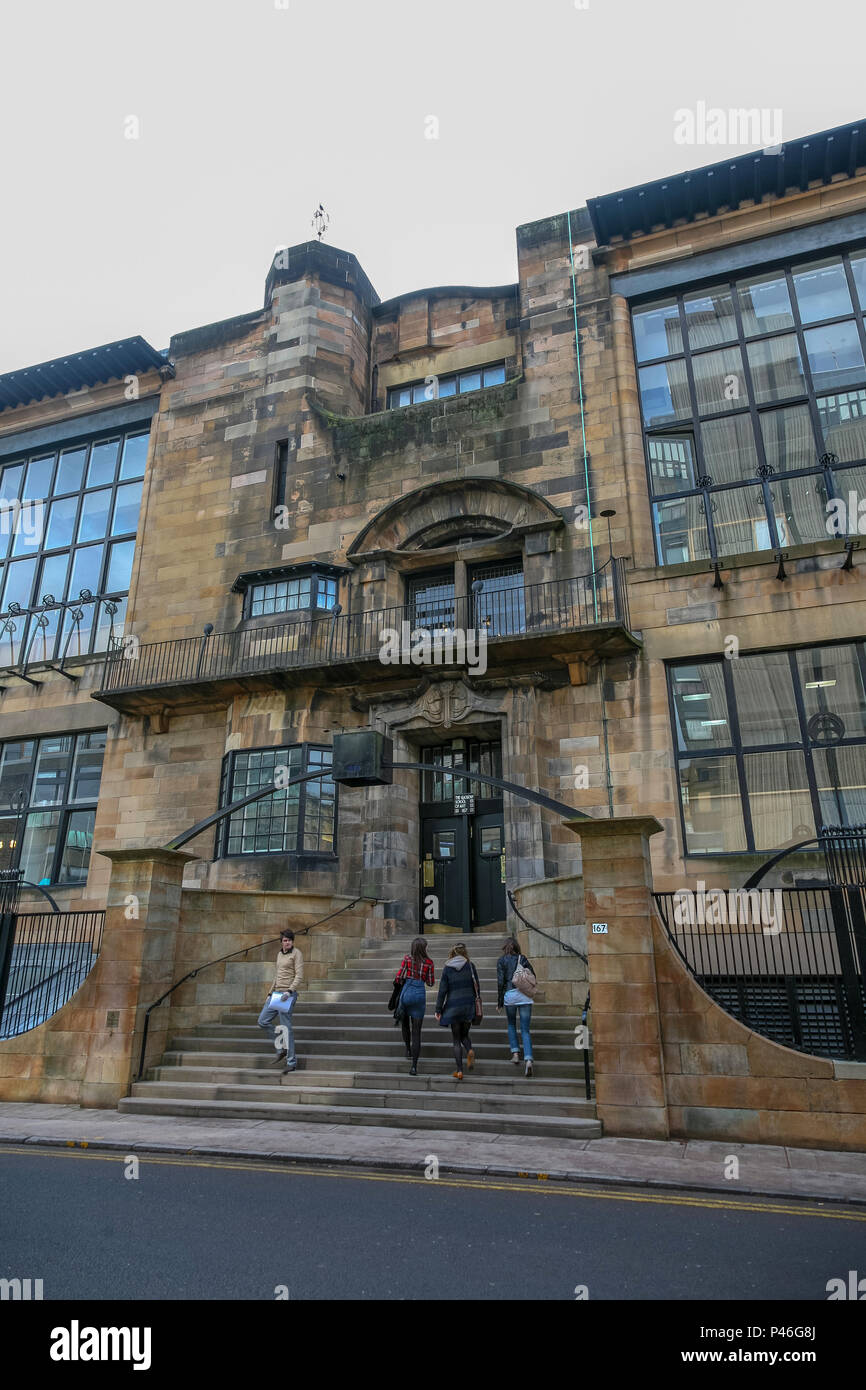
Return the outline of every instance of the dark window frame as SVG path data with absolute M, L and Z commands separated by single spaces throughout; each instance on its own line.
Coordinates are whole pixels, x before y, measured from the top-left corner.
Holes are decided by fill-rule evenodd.
M 845 497 L 850 488 L 848 473 L 866 465 L 866 457 L 821 466 L 819 459 L 832 453 L 821 426 L 818 399 L 851 391 L 866 390 L 866 302 L 861 301 L 850 260 L 866 250 L 866 243 L 853 243 L 839 250 L 811 251 L 800 256 L 704 278 L 664 293 L 654 292 L 635 299 L 630 306 L 631 318 L 656 304 L 671 300 L 676 304 L 682 349 L 639 361 L 636 336 L 632 326 L 632 350 L 642 427 L 647 485 L 657 564 L 695 563 L 749 553 L 770 553 L 799 542 L 780 539 L 771 490 L 775 483 L 814 476 L 826 490 L 826 500 Z M 702 426 L 736 417 L 749 418 L 758 464 L 756 474 L 732 481 L 666 492 L 655 491 L 649 443 L 682 433 L 692 436 L 696 480 L 709 477 L 705 459 Z M 749 488 L 761 490 L 769 544 L 765 551 L 718 550 L 712 517 L 712 499 L 717 493 Z M 812 330 L 849 322 L 855 325 L 864 366 L 858 381 L 836 386 L 815 385 L 804 335 Z M 796 339 L 806 391 L 758 404 L 748 352 L 751 345 L 792 336 Z M 761 420 L 767 414 L 807 405 L 816 449 L 813 465 L 776 471 L 768 465 Z M 806 266 L 820 261 L 841 261 L 852 308 L 844 313 L 803 324 L 793 277 Z M 733 348 L 740 350 L 746 402 L 736 410 L 702 411 L 695 386 L 694 359 Z M 683 362 L 692 414 L 660 424 L 649 424 L 644 420 L 639 373 L 646 368 L 678 361 Z M 664 554 L 658 509 L 665 503 L 701 499 L 709 555 L 668 562 Z M 793 323 L 785 328 L 745 335 L 738 286 L 750 280 L 776 277 L 785 280 Z M 712 345 L 695 348 L 690 345 L 685 300 L 691 295 L 718 289 L 730 293 L 736 334 Z
M 406 408 L 411 405 L 432 403 L 439 399 L 457 399 L 461 396 L 504 384 L 507 379 L 507 368 L 505 358 L 441 374 L 431 373 L 438 381 L 440 389 L 440 395 L 428 398 L 424 395 L 420 400 L 415 400 L 415 391 L 427 391 L 427 378 L 404 382 L 388 388 L 386 406 L 387 410 Z M 481 374 L 481 384 L 466 391 L 461 389 L 462 379 Z M 489 383 L 485 380 L 487 372 L 501 372 L 503 380 Z M 455 384 L 455 391 L 447 396 L 441 396 L 441 384 Z M 411 400 L 403 403 L 394 398 L 407 390 L 411 393 Z
M 28 548 L 23 554 L 13 555 L 14 536 L 0 532 L 0 591 L 2 595 L 10 565 L 30 558 L 36 561 L 28 602 L 21 605 L 22 613 L 12 619 L 20 626 L 14 635 L 18 654 L 29 651 L 29 661 L 55 660 L 62 652 L 68 630 L 68 618 L 61 616 L 43 654 L 42 643 L 37 634 L 31 645 L 32 624 L 39 615 L 64 614 L 79 601 L 71 589 L 73 560 L 81 550 L 104 548 L 97 583 L 90 592 L 121 607 L 130 590 L 105 589 L 115 546 L 132 543 L 134 547 L 140 521 L 152 421 L 148 419 L 135 424 L 99 430 L 9 455 L 0 462 L 0 484 L 10 469 L 23 468 L 16 495 L 20 502 L 30 462 L 52 457 L 50 484 L 43 499 L 43 533 L 38 547 Z M 109 493 L 106 532 L 100 539 L 78 542 L 85 498 L 100 492 Z M 119 489 L 140 482 L 143 488 L 134 530 L 111 533 Z M 51 506 L 68 499 L 76 499 L 69 544 L 46 546 Z M 87 478 L 94 448 L 117 439 L 118 449 L 111 482 L 87 487 Z M 47 560 L 68 556 L 64 594 L 54 594 L 55 604 L 45 608 L 42 575 Z M 85 452 L 80 486 L 55 492 L 61 453 Z M 128 477 L 121 476 L 126 440 L 144 436 L 148 442 L 140 472 Z M 105 646 L 97 645 L 97 638 L 105 624 L 96 604 L 84 650 L 71 652 L 73 658 L 101 655 L 108 650 L 108 635 Z M 108 622 L 109 632 L 124 625 L 116 620 Z M 9 619 L 8 606 L 1 606 L 0 619 Z M 4 635 L 3 644 L 11 639 Z
M 216 825 L 213 860 L 239 860 L 285 858 L 294 860 L 336 862 L 339 857 L 338 830 L 339 804 L 339 785 L 332 780 L 334 789 L 333 850 L 318 849 L 308 850 L 304 848 L 308 782 L 297 785 L 298 799 L 298 820 L 294 848 L 232 852 L 227 851 L 233 817 L 228 817 Z M 332 754 L 332 748 L 325 744 L 305 742 L 291 745 L 263 746 L 233 750 L 223 756 L 220 775 L 219 810 L 228 806 L 234 780 L 237 755 L 264 753 L 285 754 L 288 758 L 294 750 L 301 749 L 301 766 L 304 771 L 312 771 L 309 754 L 313 751 Z M 327 779 L 322 777 L 320 784 Z
M 673 767 L 683 858 L 700 860 L 735 859 L 745 856 L 770 856 L 772 849 L 756 849 L 744 758 L 758 754 L 795 752 L 803 754 L 814 823 L 817 830 L 822 824 L 820 801 L 813 761 L 814 751 L 822 752 L 825 746 L 813 743 L 808 739 L 806 714 L 797 661 L 798 655 L 805 651 L 830 651 L 840 648 L 853 648 L 864 689 L 866 688 L 866 639 L 805 644 L 795 647 L 756 649 L 741 653 L 742 657 L 780 655 L 788 657 L 801 741 L 764 742 L 760 744 L 742 743 L 732 668 L 733 660 L 717 654 L 676 659 L 664 662 L 674 763 Z M 746 845 L 742 850 L 707 852 L 689 850 L 680 777 L 680 763 L 731 757 L 735 764 Z M 673 682 L 673 670 L 692 664 L 696 666 L 721 665 L 731 742 L 704 749 L 681 750 L 679 744 Z M 844 738 L 831 748 L 858 747 L 866 748 L 866 735 Z
M 82 887 L 88 880 L 62 879 L 58 876 L 62 866 L 70 817 L 77 812 L 94 813 L 94 820 L 98 808 L 99 792 L 95 798 L 76 801 L 71 801 L 72 777 L 79 742 L 94 734 L 104 733 L 106 741 L 103 751 L 103 761 L 100 770 L 100 788 L 108 735 L 107 726 L 97 726 L 91 729 L 67 731 L 30 736 L 26 735 L 0 740 L 0 753 L 7 744 L 32 742 L 35 746 L 27 793 L 27 805 L 23 812 L 21 837 L 10 862 L 12 867 L 20 867 L 28 819 L 37 814 L 56 815 L 60 817 L 51 866 L 50 877 L 45 887 Z M 67 755 L 64 796 L 61 802 L 44 806 L 33 802 L 36 775 L 39 764 L 40 745 L 44 742 L 63 737 L 71 737 L 71 747 Z M 3 819 L 15 819 L 15 811 L 3 806 L 0 810 Z
M 339 603 L 339 588 L 340 578 L 338 574 L 329 572 L 327 567 L 310 564 L 291 568 L 283 567 L 270 578 L 266 577 L 249 582 L 244 591 L 242 616 L 244 620 L 295 614 L 323 614 L 332 613 Z M 272 586 L 306 579 L 310 578 L 310 603 L 294 607 L 277 608 L 273 613 L 261 614 L 253 613 L 253 604 L 259 601 L 255 597 L 256 591 Z M 323 603 L 318 600 L 327 586 L 333 586 L 333 603 Z

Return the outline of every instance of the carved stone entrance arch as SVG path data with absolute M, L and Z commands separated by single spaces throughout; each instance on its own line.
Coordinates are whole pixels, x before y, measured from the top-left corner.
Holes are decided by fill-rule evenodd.
M 502 777 L 533 788 L 542 785 L 534 732 L 537 692 L 530 678 L 518 678 L 477 687 L 460 678 L 425 679 L 408 695 L 369 701 L 368 712 L 371 727 L 385 731 L 394 741 L 394 761 L 417 761 L 419 750 L 427 744 L 450 741 L 454 737 L 500 738 L 502 747 Z M 415 924 L 418 920 L 418 892 L 406 897 L 407 885 L 418 886 L 420 870 L 420 794 L 419 773 L 395 772 L 394 787 L 368 789 L 365 806 L 364 871 L 376 881 L 376 895 L 392 906 L 384 914 Z M 545 846 L 549 817 L 545 819 L 539 807 L 514 797 L 505 797 L 503 806 L 507 883 L 529 883 L 544 878 L 548 867 Z M 393 799 L 399 785 L 403 814 L 395 821 Z

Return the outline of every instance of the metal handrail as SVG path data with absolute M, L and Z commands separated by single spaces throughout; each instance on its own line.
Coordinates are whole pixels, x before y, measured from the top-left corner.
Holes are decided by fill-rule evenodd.
M 239 956 L 247 957 L 250 952 L 266 948 L 280 941 L 282 937 L 278 936 L 207 962 L 188 972 L 147 1008 L 143 1023 L 143 1032 L 138 1071 L 135 1080 L 140 1081 L 144 1073 L 150 1016 L 151 1012 L 173 993 L 180 986 L 212 966 Z M 360 895 L 350 902 L 316 922 L 294 933 L 295 937 L 307 935 L 313 930 L 352 908 L 362 901 L 375 904 L 378 899 Z
M 484 591 L 428 604 L 419 602 L 356 613 L 343 613 L 339 607 L 328 615 L 298 614 L 293 619 L 260 627 L 140 644 L 115 639 L 106 656 L 100 693 L 216 679 L 316 665 L 379 659 L 384 631 L 429 630 L 447 644 L 450 632 L 485 633 L 489 642 L 609 624 L 628 624 L 627 598 L 621 559 L 613 558 L 593 574 L 494 591 Z
M 525 917 L 518 908 L 512 891 L 507 888 L 506 893 L 512 908 L 518 918 L 525 926 L 552 941 L 565 951 L 579 957 L 588 967 L 589 963 L 587 956 L 575 948 L 539 928 Z
M 9 950 L 10 972 L 12 956 L 16 947 L 43 949 L 50 955 L 41 977 L 12 996 L 8 995 L 8 979 L 3 988 L 4 997 L 0 999 L 0 1036 L 17 1037 L 17 1032 L 8 1032 L 10 1017 L 20 1019 L 22 1002 L 46 992 L 50 1004 L 54 1005 L 45 1016 L 50 1017 L 66 1004 L 87 977 L 101 951 L 105 914 L 103 910 L 59 913 L 53 912 L 16 914 Z M 50 987 L 70 969 L 74 975 L 81 969 L 81 962 L 72 957 L 69 947 L 89 947 L 91 960 L 85 973 L 67 994 Z M 36 923 L 36 936 L 25 940 L 24 935 L 31 923 Z M 85 930 L 84 936 L 68 935 L 83 926 Z

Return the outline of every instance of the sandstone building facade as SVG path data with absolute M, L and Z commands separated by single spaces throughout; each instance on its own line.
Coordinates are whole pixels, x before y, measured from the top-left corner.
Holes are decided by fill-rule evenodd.
M 190 843 L 187 888 L 257 892 L 327 908 L 363 896 L 378 902 L 382 932 L 415 930 L 433 893 L 439 922 L 467 932 L 507 922 L 506 888 L 559 880 L 566 897 L 581 874 L 579 841 L 549 813 L 476 783 L 468 804 L 446 769 L 461 764 L 542 791 L 592 817 L 656 816 L 664 830 L 651 841 L 655 886 L 738 885 L 772 850 L 807 839 L 822 825 L 866 821 L 866 626 L 858 512 L 866 460 L 866 146 L 855 126 L 591 201 L 590 205 L 518 228 L 516 284 L 415 290 L 383 303 L 353 255 L 313 241 L 276 254 L 260 310 L 175 335 L 163 354 L 138 338 L 0 377 L 0 488 L 8 503 L 0 613 L 4 687 L 0 702 L 0 852 L 67 909 L 104 906 L 110 863 L 99 851 L 158 845 L 278 776 L 328 767 L 334 733 L 372 726 L 392 737 L 397 762 L 435 764 L 437 772 L 398 771 L 391 789 L 338 789 L 326 776 L 258 802 Z M 426 660 L 382 663 L 381 636 L 430 633 Z M 449 644 L 457 631 L 484 632 L 486 664 L 448 664 Z M 38 544 L 23 533 L 30 501 L 45 507 Z M 808 853 L 792 869 L 820 871 Z

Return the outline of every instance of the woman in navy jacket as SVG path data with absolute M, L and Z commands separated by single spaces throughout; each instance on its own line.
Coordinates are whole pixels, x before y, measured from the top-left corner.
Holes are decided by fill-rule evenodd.
M 470 1029 L 476 1018 L 476 1000 L 481 1000 L 480 985 L 477 970 L 469 959 L 464 943 L 458 943 L 452 949 L 441 975 L 436 1007 L 436 1017 L 442 1026 L 451 1026 L 455 1063 L 454 1079 L 463 1080 L 463 1050 L 467 1052 L 467 1069 L 471 1070 L 474 1065 L 475 1055 L 470 1036 Z

